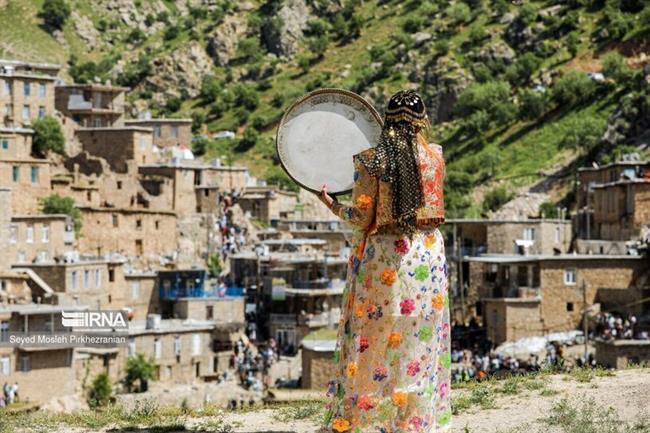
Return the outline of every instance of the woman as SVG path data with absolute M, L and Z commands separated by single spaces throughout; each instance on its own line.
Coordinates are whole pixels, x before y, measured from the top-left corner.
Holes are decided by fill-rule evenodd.
M 425 107 L 420 96 L 410 89 L 393 95 L 387 105 L 384 126 L 377 146 L 354 156 L 355 176 L 351 207 L 341 204 L 327 194 L 325 185 L 319 197 L 336 215 L 357 228 L 353 252 L 348 269 L 348 280 L 343 299 L 343 311 L 335 354 L 336 378 L 330 382 L 328 393 L 332 398 L 328 406 L 327 428 L 337 432 L 413 432 L 436 433 L 450 431 L 450 333 L 447 288 L 448 271 L 444 251 L 444 241 L 438 227 L 444 220 L 443 190 L 444 162 L 440 146 L 427 144 L 423 133 L 428 124 Z

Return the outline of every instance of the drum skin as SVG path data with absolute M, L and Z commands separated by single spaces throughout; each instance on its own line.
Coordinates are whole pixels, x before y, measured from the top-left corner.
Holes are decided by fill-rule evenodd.
M 313 91 L 294 102 L 286 111 L 279 124 L 276 140 L 277 151 L 282 167 L 292 179 L 302 187 L 317 194 L 325 183 L 330 194 L 337 195 L 350 193 L 353 184 L 354 169 L 352 156 L 375 145 L 381 132 L 382 122 L 380 115 L 364 98 L 350 91 L 326 88 Z

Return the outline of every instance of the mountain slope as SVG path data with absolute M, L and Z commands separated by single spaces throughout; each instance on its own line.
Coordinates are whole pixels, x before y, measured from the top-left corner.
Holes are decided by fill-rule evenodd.
M 595 1 L 588 0 L 511 2 L 496 0 L 437 1 L 323 0 L 215 1 L 65 0 L 72 10 L 62 30 L 48 31 L 43 27 L 43 0 L 0 0 L 0 56 L 64 64 L 64 77 L 78 81 L 109 80 L 133 88 L 129 98 L 133 115 L 148 109 L 159 115 L 194 117 L 197 134 L 231 128 L 239 133 L 236 142 L 204 140 L 199 143 L 207 158 L 224 156 L 247 163 L 256 175 L 291 186 L 274 159 L 274 129 L 284 109 L 294 99 L 313 88 L 331 86 L 347 88 L 362 94 L 380 108 L 391 93 L 405 86 L 416 86 L 427 100 L 435 126 L 431 138 L 444 144 L 448 165 L 447 198 L 451 215 L 475 216 L 498 207 L 515 192 L 540 180 L 544 175 L 564 167 L 574 168 L 592 160 L 603 160 L 643 143 L 646 129 L 633 131 L 630 125 L 619 140 L 601 140 L 616 111 L 622 111 L 630 124 L 636 115 L 620 105 L 627 94 L 637 112 L 643 112 L 648 87 L 642 71 L 647 61 L 650 6 L 645 0 Z M 571 205 L 571 170 L 558 171 L 562 174 L 550 192 L 550 199 Z M 585 74 L 602 71 L 605 62 L 606 79 Z

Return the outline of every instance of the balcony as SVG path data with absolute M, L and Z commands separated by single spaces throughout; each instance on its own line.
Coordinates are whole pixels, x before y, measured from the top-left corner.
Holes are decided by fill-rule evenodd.
M 288 325 L 295 326 L 297 322 L 295 314 L 282 314 L 270 313 L 269 320 L 270 324 L 275 325 Z
M 298 324 L 302 326 L 306 326 L 310 328 L 316 328 L 330 326 L 335 326 L 340 320 L 341 316 L 341 312 L 339 308 L 335 308 L 328 312 L 324 312 L 315 314 L 311 314 L 300 316 L 298 318 Z
M 473 257 L 481 255 L 487 253 L 487 246 L 475 246 L 467 247 L 455 248 L 451 245 L 445 245 L 445 251 L 447 256 L 450 257 L 458 258 L 458 252 L 460 252 L 460 257 Z

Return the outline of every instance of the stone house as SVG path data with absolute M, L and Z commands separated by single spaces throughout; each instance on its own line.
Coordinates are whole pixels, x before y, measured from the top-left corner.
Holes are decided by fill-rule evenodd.
M 72 252 L 74 248 L 75 234 L 72 222 L 69 216 L 62 214 L 41 215 L 12 215 L 9 230 L 9 247 L 7 253 L 12 264 L 24 265 L 25 264 L 50 262 Z
M 40 64 L 3 60 L 0 59 L 0 113 L 2 117 L 2 126 L 9 128 L 18 128 L 30 125 L 34 119 L 54 114 L 55 103 L 54 88 L 57 74 L 60 68 L 58 65 Z
M 597 239 L 625 241 L 639 238 L 647 231 L 650 224 L 650 177 L 641 179 L 620 180 L 615 182 L 596 185 L 592 187 L 593 195 L 593 221 L 590 230 L 593 237 Z
M 578 168 L 578 187 L 576 195 L 576 203 L 578 210 L 587 207 L 593 207 L 592 188 L 597 185 L 612 183 L 624 179 L 629 179 L 644 178 L 646 170 L 650 169 L 650 162 L 644 161 L 627 161 L 619 160 L 619 161 L 601 166 L 595 167 L 582 167 Z
M 486 255 L 469 258 L 470 268 L 468 283 L 478 294 L 477 315 L 486 327 L 488 337 L 496 344 L 509 340 L 551 332 L 575 329 L 581 322 L 586 298 L 586 308 L 599 303 L 602 310 L 634 314 L 641 316 L 650 312 L 649 305 L 637 302 L 648 295 L 648 279 L 650 275 L 643 258 L 636 256 L 603 256 L 563 254 L 559 255 L 516 256 L 500 255 Z
M 44 303 L 59 305 L 87 305 L 95 309 L 120 309 L 125 307 L 125 297 L 126 285 L 122 263 L 109 260 L 80 260 L 68 262 L 63 261 L 56 263 L 34 263 L 27 266 L 41 279 L 45 282 L 47 286 L 32 286 L 32 296 L 41 298 Z
M 478 314 L 479 296 L 475 286 L 468 283 L 471 276 L 469 259 L 486 253 L 511 255 L 538 254 L 550 255 L 567 252 L 571 245 L 571 221 L 558 219 L 491 220 L 487 219 L 450 219 L 441 227 L 445 240 L 445 250 L 449 268 L 450 291 L 454 298 L 451 314 L 454 319 L 463 322 Z M 462 284 L 463 292 L 459 292 Z
M 129 162 L 134 160 L 137 165 L 151 164 L 158 161 L 159 157 L 154 151 L 151 128 L 147 128 L 131 126 L 121 127 L 85 127 L 76 129 L 76 136 L 81 144 L 81 150 L 87 152 L 91 155 L 102 158 L 107 161 L 112 170 L 118 173 L 129 173 Z
M 177 146 L 186 146 L 191 148 L 192 142 L 191 119 L 159 118 L 154 119 L 129 119 L 125 121 L 125 125 L 149 128 L 153 130 L 153 145 L 162 149 Z
M 595 356 L 597 364 L 606 368 L 623 369 L 629 368 L 633 365 L 647 365 L 650 361 L 650 341 L 646 340 L 635 340 L 627 339 L 606 341 L 598 338 L 595 342 Z
M 306 338 L 302 342 L 301 360 L 302 362 L 302 374 L 301 387 L 305 389 L 327 389 L 328 383 L 335 376 L 336 364 L 332 361 L 334 354 L 336 344 L 336 340 L 314 340 Z
M 131 258 L 138 258 L 144 261 L 151 260 L 159 261 L 159 256 L 166 256 L 172 260 L 177 249 L 177 237 L 176 216 L 175 212 L 140 209 L 80 206 L 83 226 L 83 235 L 78 242 L 80 251 L 92 252 L 99 256 L 109 253 L 119 253 Z
M 124 125 L 125 101 L 125 93 L 130 88 L 103 84 L 92 83 L 88 84 L 56 85 L 55 90 L 55 107 L 64 117 L 72 120 L 77 127 L 88 128 L 120 127 Z
M 136 321 L 145 320 L 149 314 L 161 314 L 161 310 L 157 280 L 157 272 L 130 272 L 124 274 L 126 286 L 124 303 L 126 308 L 130 310 L 130 319 Z
M 247 187 L 244 193 L 239 199 L 238 202 L 243 211 L 251 217 L 266 224 L 271 224 L 276 221 L 290 218 L 295 214 L 298 203 L 298 193 L 281 190 L 276 187 L 265 187 Z
M 320 239 L 326 241 L 326 251 L 333 254 L 339 254 L 348 255 L 344 252 L 349 246 L 348 240 L 352 232 L 349 226 L 348 226 L 340 220 L 279 220 L 276 226 L 279 231 L 288 232 L 295 238 L 308 239 Z
M 24 401 L 44 403 L 53 398 L 75 394 L 77 390 L 77 383 L 75 379 L 73 347 L 63 346 L 18 347 L 2 346 L 0 350 L 0 382 L 18 383 L 20 398 Z M 59 319 L 61 311 L 82 310 L 87 308 L 80 306 L 60 306 L 29 304 L 13 304 L 4 306 L 0 305 L 0 340 L 9 341 L 9 333 L 39 332 L 44 334 L 67 332 L 67 328 L 63 328 Z

